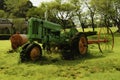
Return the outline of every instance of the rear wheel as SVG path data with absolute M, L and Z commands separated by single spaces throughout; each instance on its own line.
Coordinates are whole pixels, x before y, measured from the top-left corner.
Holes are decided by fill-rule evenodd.
M 80 55 L 85 56 L 87 53 L 88 48 L 88 44 L 86 35 L 82 33 L 79 33 L 75 35 L 72 39 L 71 46 L 71 50 L 73 51 L 71 51 L 75 56 L 79 56 Z
M 88 48 L 87 37 L 86 36 L 82 34 L 79 39 L 78 44 L 78 50 L 81 55 L 86 55 Z
M 37 43 L 33 43 L 31 44 L 27 47 L 25 54 L 26 53 L 27 54 L 29 59 L 33 61 L 35 61 L 39 59 L 40 59 L 40 58 L 42 55 L 42 50 L 40 46 L 41 45 L 35 44 Z

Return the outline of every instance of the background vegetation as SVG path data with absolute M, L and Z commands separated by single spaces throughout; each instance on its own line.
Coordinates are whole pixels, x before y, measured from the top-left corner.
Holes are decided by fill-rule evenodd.
M 37 7 L 33 6 L 33 4 L 29 1 L 31 0 L 0 0 L 0 18 L 13 18 L 11 19 L 18 18 L 23 18 L 26 20 L 27 20 L 31 17 L 36 17 L 46 20 L 44 19 L 51 21 L 55 23 L 57 23 L 61 24 L 64 28 L 69 27 L 74 27 L 75 25 L 79 27 L 81 26 L 83 28 L 83 32 L 85 27 L 93 27 L 93 31 L 94 31 L 94 27 L 98 27 L 105 26 L 107 27 L 116 26 L 118 27 L 118 32 L 120 32 L 120 1 L 118 0 L 64 0 L 54 0 L 50 2 L 43 2 Z M 18 25 L 17 27 L 19 27 Z

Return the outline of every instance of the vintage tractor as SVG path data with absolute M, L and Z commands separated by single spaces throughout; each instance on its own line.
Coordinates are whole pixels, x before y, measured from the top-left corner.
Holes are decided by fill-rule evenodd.
M 87 32 L 78 32 L 78 30 L 74 27 L 71 28 L 67 31 L 65 31 L 61 25 L 57 24 L 44 20 L 43 20 L 36 18 L 30 18 L 28 22 L 29 26 L 28 29 L 28 36 L 29 42 L 23 45 L 22 50 L 20 53 L 20 55 L 21 61 L 25 61 L 30 60 L 34 61 L 40 59 L 42 55 L 42 50 L 47 50 L 45 51 L 51 52 L 51 51 L 56 49 L 57 48 L 62 53 L 62 57 L 65 59 L 73 59 L 77 56 L 83 56 L 87 54 L 88 46 L 88 44 L 95 43 L 104 42 L 102 43 L 107 42 L 109 42 L 110 41 L 106 39 L 104 40 L 100 40 L 100 36 L 99 35 L 98 40 L 94 41 L 94 40 L 91 41 L 87 40 L 87 36 L 89 35 L 93 35 L 97 33 L 95 32 L 91 32 L 93 33 Z M 100 48 L 101 50 L 101 47 Z
M 63 58 L 75 58 L 73 57 L 79 54 L 84 55 L 87 53 L 88 44 L 87 46 L 87 38 L 85 34 L 81 32 L 77 32 L 79 31 L 75 28 L 71 28 L 68 32 L 64 31 L 61 25 L 57 24 L 47 21 L 36 18 L 30 18 L 28 22 L 29 22 L 28 32 L 28 36 L 29 42 L 23 45 L 22 50 L 20 53 L 20 55 L 21 61 L 30 60 L 34 60 L 32 61 L 39 59 L 42 55 L 42 49 L 46 50 L 50 52 L 52 48 L 53 51 L 55 48 L 59 49 L 62 53 L 63 54 Z M 43 45 L 40 45 L 41 44 Z

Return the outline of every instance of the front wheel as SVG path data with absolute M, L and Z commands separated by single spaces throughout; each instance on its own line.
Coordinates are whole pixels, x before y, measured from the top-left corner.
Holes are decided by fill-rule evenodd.
M 31 43 L 27 43 L 23 45 L 22 48 L 21 52 L 20 53 L 20 58 L 21 62 L 27 61 L 28 58 L 26 52 L 25 54 L 26 49 L 30 44 Z
M 40 46 L 41 45 L 35 44 L 37 43 L 33 43 L 31 44 L 27 47 L 25 52 L 28 56 L 29 59 L 33 61 L 35 61 L 39 59 L 40 59 L 40 58 L 42 55 L 42 50 Z

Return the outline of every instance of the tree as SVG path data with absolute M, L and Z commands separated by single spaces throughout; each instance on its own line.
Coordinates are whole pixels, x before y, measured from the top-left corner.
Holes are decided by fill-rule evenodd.
M 25 17 L 26 13 L 29 9 L 30 8 L 32 7 L 32 3 L 28 0 L 5 0 L 5 5 L 6 3 L 5 10 L 7 13 L 8 11 L 8 17 L 11 15 L 17 17 Z
M 29 17 L 37 17 L 43 19 L 44 19 L 44 15 L 45 11 L 43 8 L 39 7 L 40 8 L 34 7 L 30 9 L 28 10 L 30 11 L 28 11 L 26 16 Z
M 90 5 L 95 5 L 96 8 L 98 13 L 102 16 L 100 17 L 103 18 L 105 23 L 105 26 L 108 27 L 110 26 L 111 21 L 115 23 L 117 25 L 119 33 L 120 31 L 120 12 L 119 14 L 120 10 L 120 1 L 118 0 L 91 0 L 91 2 L 92 4 Z
M 32 4 L 30 1 L 26 1 L 25 4 L 21 5 L 19 8 L 19 12 L 16 12 L 15 15 L 19 17 L 26 17 L 27 11 L 34 6 Z
M 5 6 L 4 0 L 0 0 L 0 9 L 3 10 L 4 10 L 4 4 Z
M 69 3 L 65 3 L 61 1 L 63 0 L 54 0 L 56 1 L 49 2 L 45 2 L 41 4 L 40 8 L 44 9 L 46 11 L 44 12 L 45 16 L 44 15 L 45 19 L 53 22 L 61 24 L 63 27 L 63 28 L 67 28 L 69 26 L 69 27 L 74 25 L 71 23 L 73 23 L 72 19 L 74 7 Z M 70 24 L 72 25 L 68 25 L 69 24 Z
M 109 12 L 112 10 L 112 5 L 111 7 L 112 2 L 107 0 L 103 0 L 99 1 L 94 0 L 95 1 L 91 2 L 91 5 L 95 5 L 96 8 L 98 12 L 101 16 L 101 19 L 102 17 L 105 23 L 105 26 L 108 27 L 110 26 L 109 22 L 110 24 L 110 15 L 113 13 Z
M 94 30 L 95 26 L 94 21 L 95 10 L 96 11 L 95 5 L 89 5 L 87 1 L 85 1 L 85 3 L 88 8 L 90 12 L 91 24 L 94 32 Z
M 68 24 L 73 23 L 72 19 L 73 15 L 74 6 L 73 6 L 69 3 L 64 3 L 62 4 L 61 4 L 59 9 L 55 9 L 59 11 L 58 12 L 57 15 L 56 15 L 59 20 L 61 20 L 61 24 L 62 23 L 64 28 L 69 27 L 71 27 L 75 25 L 73 24 L 72 24 L 68 26 L 67 27 L 67 23 L 70 21 L 70 23 Z
M 115 24 L 118 28 L 118 32 L 120 33 L 120 1 L 118 0 L 113 0 L 113 9 L 111 11 L 112 14 L 110 16 L 112 20 L 113 20 Z
M 80 0 L 70 0 L 70 3 L 75 7 L 74 12 L 75 19 L 77 16 L 78 18 L 78 19 L 81 25 L 81 26 L 84 33 L 85 23 L 86 25 L 85 21 L 86 23 L 85 16 L 83 14 L 85 13 L 82 13 L 82 8 L 81 10 L 82 5 L 82 1 Z

